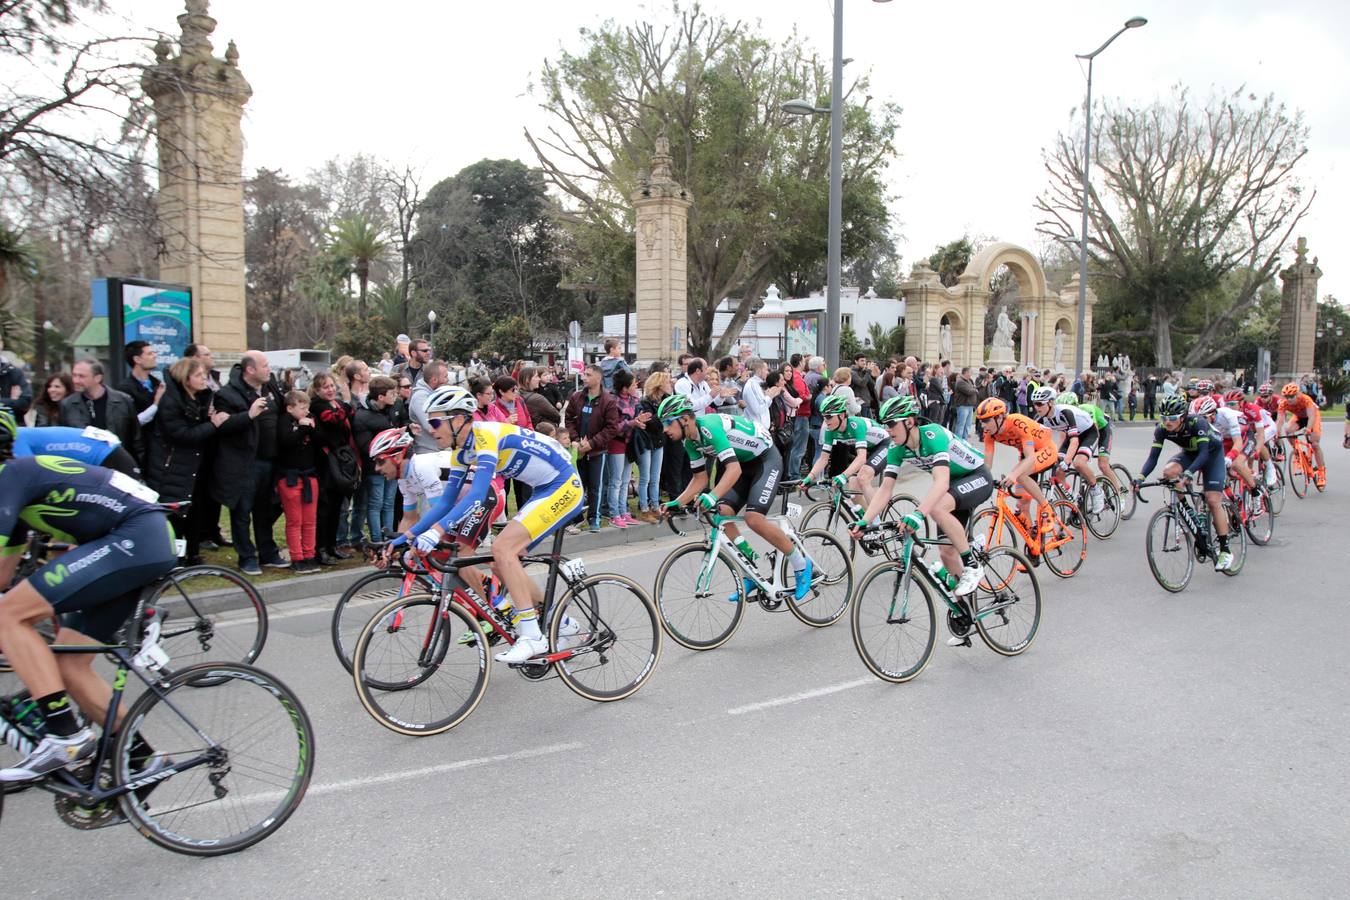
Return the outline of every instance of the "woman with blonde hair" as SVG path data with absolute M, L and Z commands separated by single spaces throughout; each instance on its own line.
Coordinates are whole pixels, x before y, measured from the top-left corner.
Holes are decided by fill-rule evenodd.
M 632 450 L 638 465 L 639 475 L 637 495 L 639 509 L 638 518 L 649 523 L 660 520 L 660 484 L 666 441 L 657 410 L 662 400 L 674 393 L 670 373 L 663 371 L 653 371 L 648 374 L 642 386 L 643 392 L 637 408 L 636 424 L 631 433 Z
M 841 366 L 835 370 L 831 378 L 832 386 L 827 389 L 832 395 L 837 394 L 843 396 L 847 399 L 849 415 L 859 415 L 861 411 L 861 403 L 857 400 L 851 384 L 852 378 L 851 371 L 848 367 Z

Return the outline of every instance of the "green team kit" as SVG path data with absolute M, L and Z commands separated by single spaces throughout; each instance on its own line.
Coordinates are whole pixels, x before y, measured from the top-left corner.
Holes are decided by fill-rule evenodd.
M 683 441 L 693 473 L 706 469 L 708 459 L 715 459 L 725 465 L 736 461 L 742 468 L 741 476 L 731 490 L 721 499 L 733 508 L 763 513 L 769 510 L 782 474 L 782 460 L 768 432 L 750 420 L 725 414 L 696 415 L 697 439 Z

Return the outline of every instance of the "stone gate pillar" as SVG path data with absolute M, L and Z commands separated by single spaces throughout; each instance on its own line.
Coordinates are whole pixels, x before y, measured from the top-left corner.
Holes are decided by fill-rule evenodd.
M 1313 369 L 1316 328 L 1318 283 L 1322 273 L 1315 256 L 1311 263 L 1306 261 L 1307 239 L 1299 237 L 1296 246 L 1296 261 L 1279 275 L 1283 283 L 1278 359 L 1276 370 L 1281 378 L 1287 376 L 1292 379 Z
M 694 200 L 674 179 L 668 139 L 663 131 L 656 139 L 650 177 L 641 180 L 638 189 L 631 198 L 635 209 L 636 239 L 636 281 L 637 359 L 643 362 L 675 358 L 688 344 L 687 324 L 688 318 L 687 230 L 688 212 Z
M 159 171 L 158 209 L 165 250 L 160 266 L 161 280 L 190 285 L 193 294 L 194 340 L 209 344 L 219 357 L 246 350 L 245 251 L 241 115 L 253 90 L 238 69 L 238 52 L 231 41 L 223 58 L 215 58 L 209 37 L 218 23 L 208 14 L 209 0 L 187 0 L 185 13 L 177 17 L 181 30 L 178 56 L 165 38 L 155 46 L 156 64 L 148 68 L 141 82 L 155 108 Z

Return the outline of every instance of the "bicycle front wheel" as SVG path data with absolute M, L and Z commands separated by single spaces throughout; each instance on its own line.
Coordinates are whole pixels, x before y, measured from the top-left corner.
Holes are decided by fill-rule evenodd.
M 1195 563 L 1193 537 L 1174 509 L 1164 508 L 1156 512 L 1150 520 L 1146 537 L 1146 550 L 1150 568 L 1158 584 L 1166 590 L 1175 593 L 1184 590 L 1193 575 Z
M 1295 496 L 1301 499 L 1307 496 L 1309 479 L 1307 470 L 1304 466 L 1300 452 L 1296 449 L 1292 449 L 1287 453 L 1288 483 Z
M 661 628 L 655 606 L 640 586 L 624 576 L 607 573 L 592 575 L 573 585 L 554 606 L 549 627 L 550 645 L 555 653 L 570 651 L 574 654 L 556 661 L 554 667 L 564 684 L 580 696 L 599 702 L 608 702 L 625 698 L 639 689 L 651 675 L 661 655 Z
M 1103 540 L 1110 538 L 1118 528 L 1120 521 L 1120 504 L 1119 495 L 1111 484 L 1104 478 L 1100 478 L 1097 483 L 1102 492 L 1103 504 L 1100 511 L 1093 513 L 1091 491 L 1089 487 L 1080 492 L 1079 508 L 1083 511 L 1088 529 L 1094 537 Z
M 667 634 L 680 645 L 692 650 L 709 650 L 723 645 L 739 628 L 747 601 L 738 571 L 723 554 L 709 561 L 709 544 L 697 542 L 676 548 L 663 563 L 655 579 L 654 594 L 661 622 Z
M 897 493 L 891 498 L 882 517 L 883 521 L 898 522 L 908 513 L 918 509 L 919 501 L 911 495 L 903 493 Z M 919 537 L 926 539 L 931 539 L 929 518 L 925 516 Z
M 996 507 L 986 507 L 978 512 L 967 525 L 967 537 L 972 541 L 983 534 L 987 547 L 1002 546 L 1014 546 L 1017 539 L 1017 532 L 1009 521 L 1000 521 L 1000 510 Z
M 864 666 L 880 679 L 893 683 L 904 683 L 916 677 L 925 669 L 932 657 L 936 636 L 936 618 L 931 595 L 921 579 L 911 577 L 905 585 L 896 563 L 884 563 L 870 570 L 859 585 L 851 613 L 851 628 L 854 645 Z
M 853 565 L 847 546 L 833 533 L 819 528 L 798 533 L 801 549 L 813 563 L 810 589 L 800 601 L 790 594 L 787 599 L 787 606 L 800 621 L 813 627 L 823 627 L 833 624 L 844 614 L 852 597 L 853 581 Z M 789 584 L 790 561 L 788 555 L 780 554 L 779 584 Z
M 1245 506 L 1245 529 L 1252 542 L 1259 546 L 1267 546 L 1272 538 L 1275 524 L 1274 516 L 1270 508 L 1269 492 L 1256 493 L 1244 490 L 1243 499 Z
M 857 548 L 849 533 L 852 523 L 842 509 L 835 515 L 833 502 L 822 502 L 809 507 L 803 514 L 797 526 L 798 533 L 816 529 L 826 530 L 837 536 L 847 545 L 851 555 Z
M 133 784 L 144 777 L 143 760 L 133 764 L 132 747 L 138 735 L 155 750 L 155 760 L 166 766 L 202 762 L 162 778 L 142 799 L 134 790 L 119 797 L 123 815 L 147 838 L 165 848 L 188 855 L 211 856 L 236 852 L 258 843 L 282 826 L 303 799 L 313 773 L 315 737 L 307 712 L 289 688 L 265 671 L 242 664 L 208 662 L 180 670 L 171 676 L 162 694 L 144 693 L 131 708 L 115 743 L 112 775 L 117 786 Z
M 1051 543 L 1057 546 L 1043 550 L 1043 558 L 1051 573 L 1061 578 L 1071 578 L 1081 567 L 1086 557 L 1088 541 L 1085 518 L 1073 503 L 1062 500 L 1054 500 L 1050 506 L 1058 520 L 1056 530 L 1050 534 L 1041 535 L 1042 548 Z
M 1282 513 L 1285 505 L 1286 497 L 1285 487 L 1286 481 L 1284 471 L 1278 466 L 1273 463 L 1267 463 L 1272 466 L 1275 474 L 1275 486 L 1269 489 L 1268 496 L 1269 507 L 1273 515 L 1277 517 Z
M 209 659 L 252 663 L 260 656 L 268 635 L 268 615 L 259 592 L 249 580 L 232 570 L 211 564 L 174 570 L 159 583 L 148 601 L 161 615 L 161 646 L 178 667 L 192 665 Z
M 331 641 L 339 660 L 349 674 L 352 670 L 352 649 L 362 629 L 376 611 L 399 597 L 406 595 L 403 586 L 407 573 L 400 571 L 376 571 L 367 574 L 352 584 L 339 598 L 334 608 L 330 626 Z M 430 591 L 430 586 L 419 576 L 408 593 Z
M 1138 498 L 1130 488 L 1133 478 L 1132 474 L 1123 464 L 1113 463 L 1111 467 L 1115 473 L 1120 486 L 1118 493 L 1120 504 L 1120 519 L 1124 521 L 1129 520 L 1134 514 L 1138 505 Z
M 974 602 L 974 623 L 982 639 L 990 649 L 1004 656 L 1019 655 L 1029 648 L 1038 633 L 1041 614 L 1041 597 L 1039 585 L 1029 560 L 1018 551 L 1000 547 L 991 551 L 983 563 L 985 573 L 972 597 Z
M 360 633 L 353 651 L 353 678 L 361 704 L 377 722 L 398 733 L 413 736 L 436 735 L 456 726 L 472 713 L 485 693 L 490 674 L 487 639 L 472 616 L 456 602 L 447 603 L 442 616 L 438 600 L 423 593 L 393 600 L 372 617 Z

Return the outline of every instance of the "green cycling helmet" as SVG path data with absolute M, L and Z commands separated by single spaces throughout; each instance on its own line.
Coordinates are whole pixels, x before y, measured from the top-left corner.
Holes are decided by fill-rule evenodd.
M 1080 402 L 1078 397 L 1074 392 L 1067 391 L 1057 395 L 1056 402 L 1061 405 L 1066 405 L 1075 406 Z
M 691 402 L 687 395 L 676 393 L 664 399 L 660 404 L 657 411 L 657 417 L 664 422 L 693 411 Z
M 820 405 L 820 412 L 822 416 L 843 415 L 847 414 L 847 409 L 848 405 L 847 398 L 841 395 L 831 395 L 824 398 Z
M 919 405 L 913 397 L 906 395 L 901 395 L 890 399 L 884 402 L 879 411 L 878 419 L 881 424 L 888 425 L 906 418 L 917 418 L 920 414 Z
M 1164 416 L 1173 416 L 1184 415 L 1187 410 L 1187 405 L 1186 398 L 1179 394 L 1172 394 L 1161 399 L 1158 405 L 1158 414 Z

